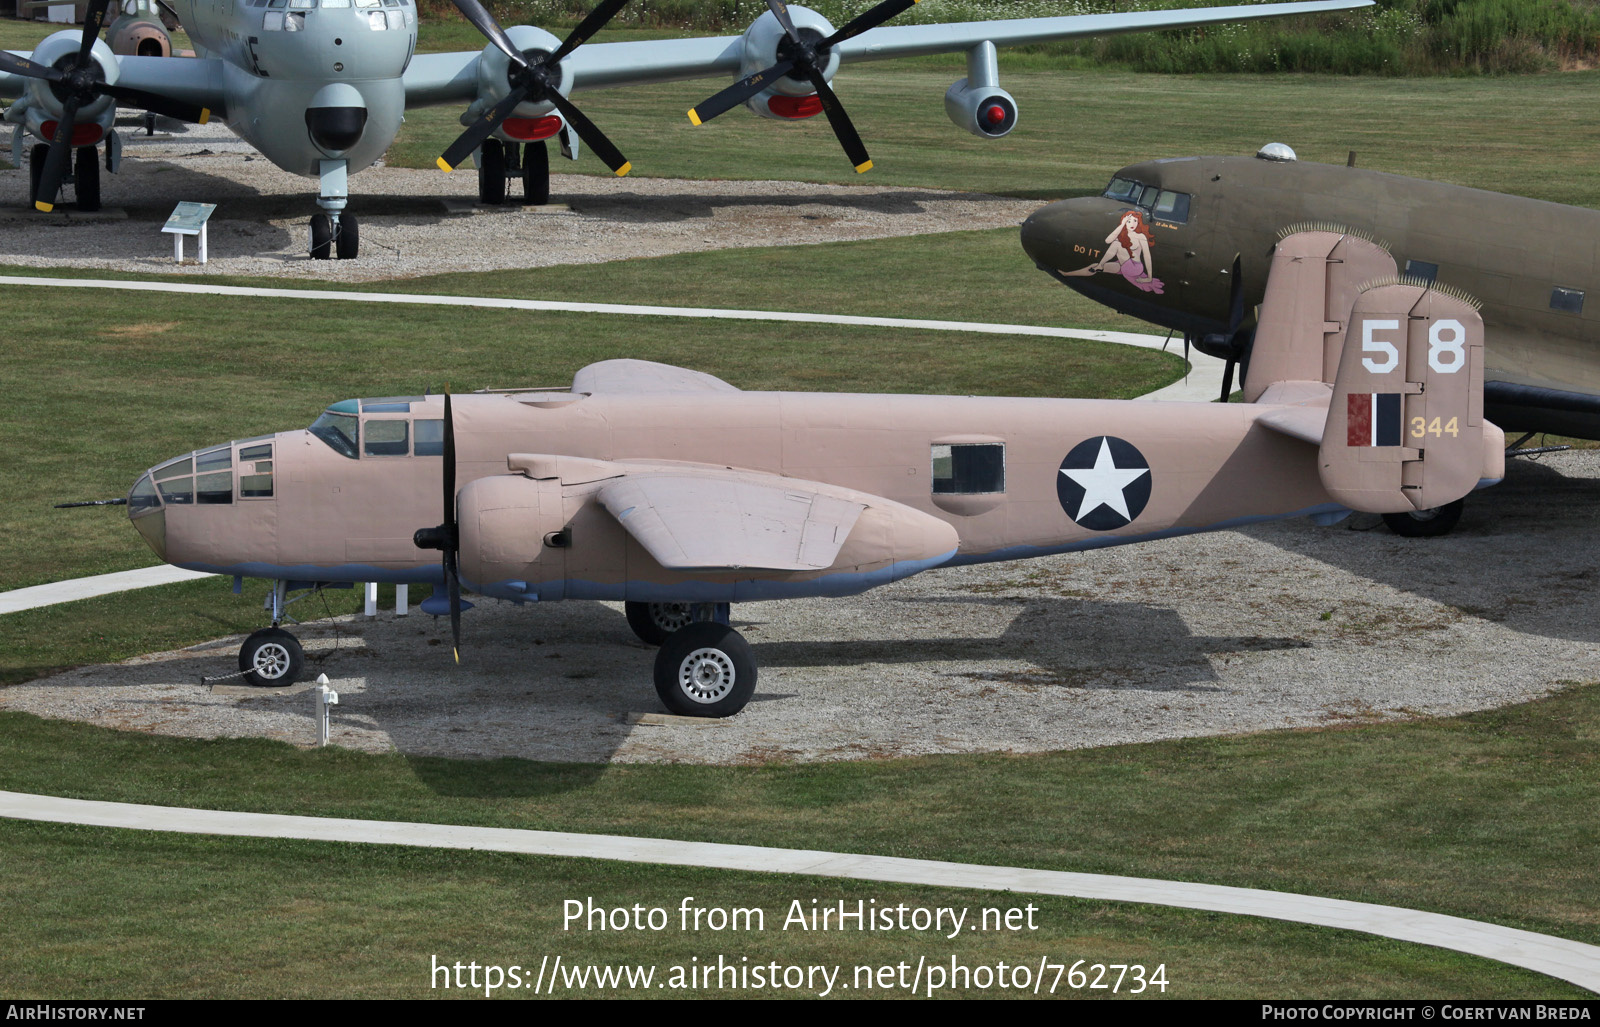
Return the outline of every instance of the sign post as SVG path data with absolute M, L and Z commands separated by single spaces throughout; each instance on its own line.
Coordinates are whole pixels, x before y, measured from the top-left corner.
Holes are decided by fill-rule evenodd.
M 174 258 L 176 263 L 183 263 L 183 241 L 186 236 L 198 236 L 198 261 L 204 265 L 208 259 L 207 236 L 207 222 L 217 205 L 185 201 L 178 203 L 161 232 L 174 234 Z

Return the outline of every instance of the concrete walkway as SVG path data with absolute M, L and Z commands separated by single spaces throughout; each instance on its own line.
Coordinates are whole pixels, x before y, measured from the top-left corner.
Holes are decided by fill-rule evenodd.
M 190 809 L 83 800 L 0 792 L 0 817 L 152 831 L 478 850 L 876 881 L 1144 903 L 1277 919 L 1366 933 L 1463 952 L 1526 968 L 1600 993 L 1600 947 L 1463 918 L 1387 906 L 1272 891 L 1148 879 L 753 846 L 404 822 L 388 822 Z
M 1152 349 L 1168 348 L 1169 340 L 1159 335 L 1067 329 L 1039 326 L 836 315 L 776 311 L 629 305 L 350 291 L 239 287 L 194 283 L 0 276 L 0 285 L 114 289 L 118 290 L 289 299 L 458 306 L 645 316 L 751 320 L 917 329 L 982 334 L 1010 334 L 1108 342 Z M 0 614 L 207 576 L 167 566 L 159 566 L 0 592 Z M 1224 363 L 1194 350 L 1190 353 L 1191 373 L 1171 385 L 1138 398 L 1142 400 L 1210 401 L 1216 397 Z M 1181 355 L 1181 339 L 1169 344 Z

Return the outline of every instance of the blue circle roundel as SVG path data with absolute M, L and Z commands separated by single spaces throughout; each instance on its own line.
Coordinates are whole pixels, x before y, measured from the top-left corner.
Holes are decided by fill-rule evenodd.
M 1062 462 L 1057 477 L 1058 498 L 1067 516 L 1080 526 L 1095 531 L 1109 531 L 1125 526 L 1141 514 L 1150 499 L 1152 478 L 1147 460 L 1131 443 L 1116 437 L 1098 436 L 1081 442 L 1070 451 Z

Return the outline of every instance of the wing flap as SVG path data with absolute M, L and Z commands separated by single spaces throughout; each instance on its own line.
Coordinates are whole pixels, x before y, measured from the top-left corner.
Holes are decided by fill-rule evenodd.
M 632 474 L 599 490 L 599 501 L 661 566 L 673 569 L 756 569 L 778 571 L 822 570 L 833 564 L 866 504 L 829 495 L 805 482 L 753 474 L 746 476 L 702 476 L 691 474 Z

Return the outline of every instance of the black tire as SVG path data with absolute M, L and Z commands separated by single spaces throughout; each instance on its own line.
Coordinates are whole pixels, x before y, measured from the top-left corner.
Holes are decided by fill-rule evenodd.
M 92 145 L 77 148 L 75 180 L 75 194 L 76 206 L 79 211 L 92 212 L 101 210 L 100 168 L 97 149 Z
M 335 240 L 335 246 L 338 259 L 343 260 L 352 260 L 357 258 L 359 251 L 359 223 L 355 216 L 350 214 L 342 214 L 339 220 Z
M 325 260 L 330 259 L 332 236 L 332 227 L 331 218 L 325 213 L 318 213 L 310 218 L 310 243 L 309 254 L 311 259 L 318 260 Z
M 685 603 L 647 603 L 630 601 L 624 604 L 628 624 L 640 640 L 651 646 L 661 646 L 674 631 L 682 629 L 692 623 L 693 614 L 691 604 Z
M 546 141 L 535 141 L 524 146 L 523 168 L 522 173 L 523 180 L 524 200 L 527 205 L 539 206 L 549 203 L 549 157 Z
M 33 146 L 30 153 L 29 166 L 30 184 L 29 188 L 28 205 L 31 208 L 37 199 L 44 166 L 46 162 L 49 148 L 48 144 L 39 143 Z M 48 198 L 45 202 L 53 202 L 53 198 Z
M 753 694 L 757 676 L 756 665 L 749 645 L 739 633 L 727 625 L 714 622 L 696 622 L 670 635 L 659 650 L 654 667 L 654 680 L 658 695 L 669 711 L 677 715 L 716 718 L 732 716 L 744 708 Z
M 504 150 L 500 141 L 492 138 L 484 141 L 477 160 L 478 172 L 479 198 L 480 203 L 488 205 L 499 205 L 504 203 L 506 192 L 506 170 Z
M 1446 505 L 1428 510 L 1405 513 L 1387 513 L 1382 515 L 1384 521 L 1395 534 L 1410 538 L 1428 538 L 1442 536 L 1449 533 L 1459 522 L 1464 506 L 1464 500 L 1458 500 Z
M 269 628 L 256 631 L 247 638 L 239 652 L 239 668 L 246 683 L 259 687 L 278 687 L 291 684 L 299 679 L 304 669 L 304 657 L 302 647 L 290 633 L 280 628 Z

